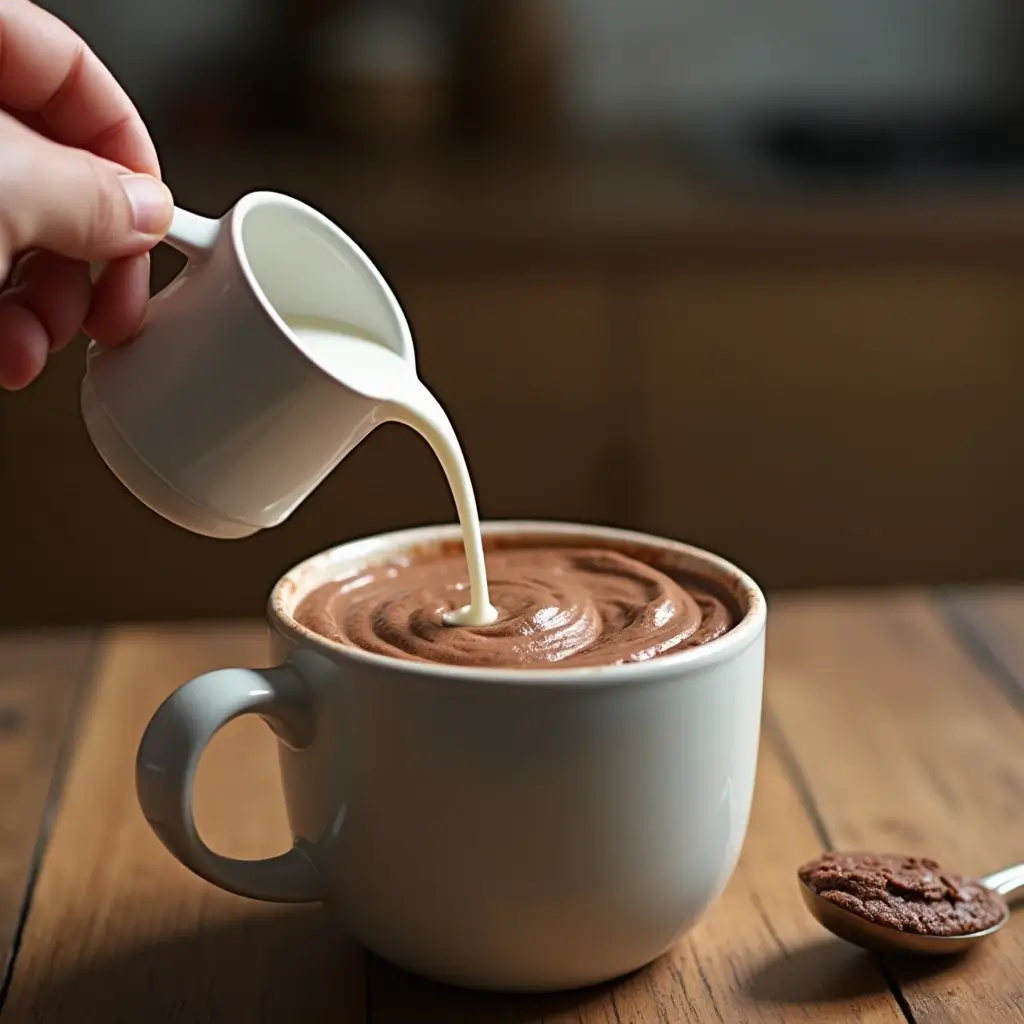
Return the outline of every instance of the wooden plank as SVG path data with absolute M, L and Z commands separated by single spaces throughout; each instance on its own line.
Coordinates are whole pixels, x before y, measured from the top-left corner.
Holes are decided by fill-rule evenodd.
M 28 918 L 2 1020 L 108 1024 L 148 1022 L 293 1021 L 362 1022 L 365 1018 L 362 954 L 334 929 L 320 908 L 284 909 L 229 896 L 187 872 L 159 845 L 138 809 L 134 789 L 134 757 L 139 736 L 152 712 L 172 688 L 200 671 L 233 664 L 266 664 L 264 627 L 245 625 L 219 628 L 121 629 L 109 639 L 96 675 L 94 694 Z M 214 848 L 235 856 L 264 856 L 286 847 L 288 840 L 274 745 L 269 729 L 254 719 L 234 721 L 215 740 L 198 773 L 197 816 L 201 831 Z
M 0 809 L 0 994 L 6 985 L 40 855 L 47 838 L 49 819 L 59 796 L 64 756 L 69 746 L 73 715 L 91 663 L 96 637 L 92 632 L 57 633 L 41 632 L 32 634 L 0 635 L 0 792 L 4 793 Z
M 917 594 L 884 598 L 788 599 L 774 602 L 769 662 L 768 720 L 777 720 L 785 743 L 767 729 L 754 817 L 740 869 L 720 903 L 678 951 L 650 969 L 607 989 L 536 1000 L 486 998 L 430 986 L 375 962 L 369 974 L 371 1020 L 475 1021 L 848 1020 L 901 1019 L 870 959 L 817 931 L 793 895 L 792 870 L 821 843 L 799 794 L 805 787 L 830 841 L 840 846 L 888 846 L 929 852 L 974 873 L 1014 860 L 1024 846 L 1019 813 L 1024 720 L 1009 710 L 1004 694 L 951 635 L 933 606 Z M 230 631 L 124 632 L 107 654 L 95 702 L 36 895 L 7 1008 L 10 1020 L 212 1020 L 228 1012 L 266 1021 L 294 1011 L 313 1019 L 363 1020 L 361 956 L 314 912 L 283 913 L 223 895 L 179 869 L 151 837 L 134 804 L 130 765 L 138 732 L 160 696 L 189 673 L 228 662 L 259 660 L 259 631 L 243 628 Z M 238 722 L 222 736 L 204 764 L 199 818 L 214 845 L 239 855 L 267 854 L 286 840 L 283 817 L 266 790 L 277 788 L 270 740 L 256 723 Z M 904 964 L 893 965 L 916 1021 L 1018 1020 L 1024 935 L 1019 918 L 977 955 L 928 975 Z
M 816 1022 L 902 1022 L 904 1018 L 875 963 L 851 948 L 826 940 L 802 908 L 795 886 L 795 866 L 816 853 L 821 842 L 795 788 L 786 774 L 769 730 L 762 745 L 757 792 L 748 838 L 736 875 L 703 922 L 674 951 L 649 968 L 612 986 L 551 996 L 509 998 L 468 993 L 423 982 L 373 959 L 368 976 L 371 1024 L 557 1024 L 679 1024 L 683 1022 Z
M 950 631 L 936 602 L 918 592 L 884 595 L 791 598 L 774 602 L 769 645 L 770 705 L 804 778 L 806 789 L 821 817 L 828 838 L 835 847 L 880 849 L 931 855 L 954 870 L 980 875 L 1023 859 L 1024 819 L 1020 811 L 1024 786 L 1024 718 L 1007 699 L 1006 693 Z M 928 1023 L 1021 1021 L 1024 1003 L 1024 916 L 1017 914 L 1000 934 L 964 960 L 890 965 L 915 1021 Z
M 954 589 L 944 593 L 940 602 L 950 627 L 964 644 L 974 652 L 979 661 L 986 662 L 990 673 L 1004 684 L 1011 699 L 1024 707 L 1024 586 L 996 586 Z
M 136 1022 L 289 1019 L 380 1022 L 576 1020 L 590 1021 L 847 1021 L 852 1011 L 863 1021 L 897 1022 L 903 1019 L 874 964 L 846 948 L 822 941 L 794 897 L 792 867 L 820 842 L 770 739 L 764 744 L 757 800 L 747 847 L 734 880 L 709 916 L 675 953 L 633 978 L 601 990 L 540 999 L 487 997 L 431 986 L 375 961 L 369 974 L 370 1000 L 364 1003 L 362 954 L 333 930 L 322 911 L 283 911 L 225 895 L 181 869 L 154 839 L 136 808 L 131 766 L 138 735 L 157 703 L 175 684 L 203 668 L 262 661 L 262 628 L 213 629 L 196 627 L 171 630 L 120 630 L 109 643 L 98 675 L 96 692 L 35 898 L 3 1020 Z M 218 737 L 199 773 L 199 824 L 214 847 L 239 856 L 267 855 L 287 842 L 271 739 L 259 722 L 240 720 Z

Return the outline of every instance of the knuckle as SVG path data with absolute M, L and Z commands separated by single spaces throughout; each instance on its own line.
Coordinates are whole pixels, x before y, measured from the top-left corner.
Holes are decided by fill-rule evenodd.
M 123 205 L 112 180 L 113 172 L 101 166 L 98 162 L 82 152 L 81 156 L 84 166 L 83 173 L 89 197 L 86 204 L 88 215 L 83 219 L 82 228 L 84 235 L 81 242 L 105 242 L 113 240 L 120 232 L 124 218 Z
M 32 220 L 31 185 L 32 178 L 30 162 L 27 158 L 27 149 L 24 130 L 10 116 L 0 112 L 0 255 L 9 269 L 10 263 L 31 236 Z

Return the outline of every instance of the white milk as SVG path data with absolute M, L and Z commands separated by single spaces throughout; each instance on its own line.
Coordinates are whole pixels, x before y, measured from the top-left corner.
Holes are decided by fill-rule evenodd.
M 428 442 L 442 466 L 454 499 L 462 531 L 470 578 L 470 604 L 447 616 L 448 625 L 485 625 L 495 621 L 498 613 L 490 603 L 477 505 L 467 465 L 456 435 L 447 415 L 441 405 L 417 377 L 413 367 L 390 349 L 350 326 L 313 317 L 286 317 L 286 322 L 304 352 L 325 371 L 360 393 L 382 400 L 386 417 L 415 429 Z

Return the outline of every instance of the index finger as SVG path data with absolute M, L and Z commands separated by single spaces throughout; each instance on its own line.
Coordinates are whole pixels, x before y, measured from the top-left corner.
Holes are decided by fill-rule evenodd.
M 92 152 L 136 172 L 160 175 L 158 159 L 151 138 L 135 106 L 108 69 L 69 26 L 27 0 L 0 0 L 0 105 L 12 112 L 29 115 L 35 123 L 42 123 L 53 141 Z

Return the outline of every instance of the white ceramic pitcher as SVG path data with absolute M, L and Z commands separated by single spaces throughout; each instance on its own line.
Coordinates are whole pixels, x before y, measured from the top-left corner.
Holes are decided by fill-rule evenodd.
M 92 441 L 110 469 L 140 500 L 165 518 L 193 532 L 217 538 L 240 538 L 281 523 L 374 426 L 385 420 L 383 396 L 360 393 L 313 362 L 299 347 L 284 320 L 299 316 L 342 322 L 394 351 L 415 366 L 411 331 L 395 296 L 367 255 L 330 220 L 298 200 L 269 191 L 247 194 L 220 221 L 177 210 L 166 240 L 189 258 L 183 272 L 152 300 L 140 335 L 128 346 L 110 350 L 90 344 L 81 395 L 83 417 Z

